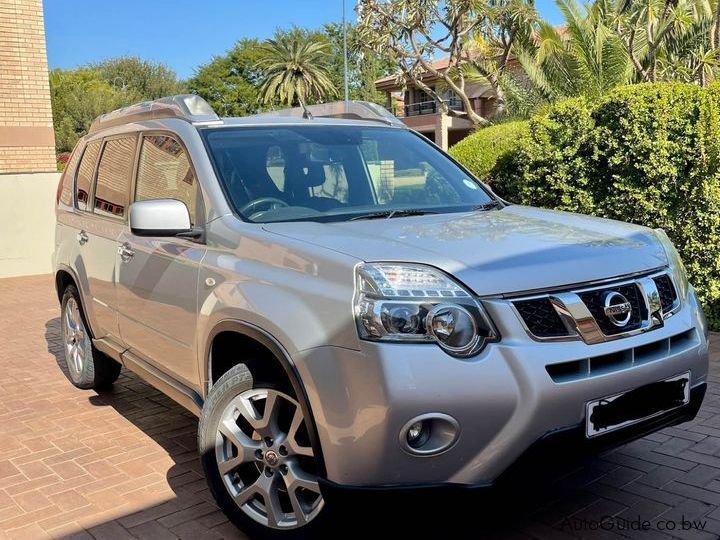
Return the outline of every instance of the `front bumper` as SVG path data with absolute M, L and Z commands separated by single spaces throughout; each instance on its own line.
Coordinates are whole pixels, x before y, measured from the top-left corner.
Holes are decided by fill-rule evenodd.
M 690 401 L 687 405 L 612 433 L 607 436 L 588 439 L 585 435 L 585 427 L 584 422 L 575 426 L 547 434 L 537 441 L 527 450 L 495 481 L 472 484 L 435 483 L 425 484 L 381 485 L 376 486 L 366 485 L 358 487 L 339 484 L 325 479 L 320 481 L 324 489 L 336 493 L 379 492 L 401 490 L 465 489 L 480 490 L 491 488 L 515 487 L 518 482 L 543 475 L 551 475 L 580 463 L 589 456 L 627 443 L 659 430 L 693 420 L 701 405 L 707 389 L 707 384 L 702 384 L 692 389 Z
M 690 371 L 693 401 L 682 409 L 657 417 L 676 423 L 691 418 L 699 405 L 707 376 L 708 356 L 705 323 L 693 292 L 681 310 L 665 321 L 664 327 L 625 339 L 590 346 L 578 341 L 540 343 L 530 339 L 516 315 L 502 299 L 485 303 L 504 340 L 490 345 L 478 356 L 466 361 L 447 356 L 435 345 L 387 344 L 364 342 L 361 351 L 322 346 L 298 354 L 294 359 L 307 393 L 316 422 L 329 484 L 357 487 L 414 487 L 420 485 L 490 485 L 541 441 L 584 430 L 585 403 Z M 460 425 L 460 434 L 454 446 L 442 454 L 428 457 L 409 455 L 399 444 L 399 432 L 410 419 L 424 413 L 450 414 Z M 658 342 L 676 343 L 671 337 L 689 336 L 640 365 L 610 369 L 582 379 L 559 383 L 550 376 L 546 366 L 633 349 L 644 350 Z M 588 441 L 588 447 L 626 440 L 638 431 L 638 424 Z M 663 427 L 650 421 L 650 429 Z

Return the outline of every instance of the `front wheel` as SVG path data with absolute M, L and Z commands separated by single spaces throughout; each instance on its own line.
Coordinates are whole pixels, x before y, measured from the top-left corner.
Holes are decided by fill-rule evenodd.
M 214 385 L 203 408 L 198 435 L 202 462 L 210 489 L 220 507 L 237 526 L 250 534 L 266 538 L 309 538 L 317 536 L 325 526 L 329 512 L 319 486 L 317 460 L 309 440 L 306 422 L 302 409 L 295 398 L 278 387 L 268 384 L 253 384 L 252 376 L 246 365 L 240 364 L 225 373 Z

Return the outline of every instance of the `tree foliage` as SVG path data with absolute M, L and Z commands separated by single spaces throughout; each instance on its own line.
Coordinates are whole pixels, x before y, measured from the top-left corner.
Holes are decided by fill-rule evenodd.
M 54 126 L 55 130 L 56 148 L 58 152 L 71 151 L 78 139 L 86 133 L 94 119 L 101 114 L 130 103 L 132 98 L 115 89 L 103 79 L 98 71 L 88 68 L 81 68 L 74 70 L 66 70 L 56 69 L 51 71 L 49 77 Z
M 132 57 L 119 57 L 88 66 L 68 70 L 56 69 L 49 72 L 50 88 L 57 152 L 66 152 L 71 150 L 79 138 L 86 134 L 93 120 L 101 114 L 140 101 L 178 93 L 184 90 L 184 85 L 178 81 L 175 73 L 166 66 Z
M 387 54 L 376 54 L 364 48 L 361 34 L 355 25 L 348 24 L 347 33 L 349 99 L 375 102 L 381 104 L 385 104 L 385 95 L 375 89 L 375 81 L 385 76 L 392 74 L 398 69 Z M 342 23 L 326 23 L 319 35 L 319 39 L 327 40 L 330 46 L 329 75 L 336 88 L 342 89 L 344 85 L 343 34 Z
M 504 78 L 508 75 L 511 57 L 517 45 L 530 39 L 537 16 L 531 0 L 360 0 L 358 8 L 359 15 L 358 30 L 366 47 L 375 53 L 388 55 L 400 70 L 401 79 L 421 89 L 434 99 L 443 113 L 466 118 L 479 126 L 490 121 L 476 112 L 468 95 L 468 82 L 480 79 L 491 86 L 496 96 L 497 114 L 503 114 L 505 106 Z M 444 91 L 448 91 L 463 102 L 463 111 L 451 109 Z M 443 55 L 448 58 L 447 68 L 437 66 L 432 60 Z M 436 77 L 442 84 L 437 88 L 425 83 L 428 76 Z
M 332 82 L 328 69 L 328 61 L 330 57 L 330 47 L 328 42 L 317 39 L 311 35 L 298 29 L 294 31 L 280 33 L 273 38 L 265 41 L 261 46 L 262 55 L 260 64 L 265 72 L 260 91 L 260 99 L 263 104 L 268 105 L 276 103 L 292 106 L 316 100 L 325 100 L 337 97 L 338 90 Z
M 157 63 L 130 56 L 123 56 L 109 59 L 90 65 L 91 69 L 98 71 L 100 77 L 115 88 L 120 89 L 141 99 L 155 99 L 160 97 L 182 93 L 185 89 L 185 85 L 178 80 L 176 73 L 167 66 L 161 63 Z
M 619 36 L 608 24 L 607 7 L 603 1 L 596 2 L 583 10 L 572 0 L 556 0 L 565 20 L 563 27 L 555 27 L 544 21 L 539 23 L 538 30 L 530 46 L 518 50 L 518 58 L 529 79 L 543 94 L 549 102 L 564 97 L 579 96 L 598 98 L 614 88 L 630 81 L 632 76 L 632 67 L 629 56 Z
M 199 67 L 195 74 L 187 83 L 189 89 L 206 99 L 221 116 L 243 116 L 281 105 L 281 100 L 276 96 L 270 97 L 268 103 L 260 100 L 260 89 L 266 78 L 265 59 L 268 53 L 263 48 L 264 42 L 254 39 L 242 39 L 224 55 L 214 57 L 211 62 Z M 327 23 L 320 29 L 307 29 L 296 27 L 276 30 L 274 41 L 299 41 L 321 43 L 322 52 L 316 59 L 324 68 L 334 90 L 332 94 L 316 97 L 308 96 L 308 102 L 338 98 L 344 86 L 343 37 L 342 23 Z M 350 99 L 384 103 L 384 95 L 377 91 L 374 84 L 376 80 L 395 71 L 395 66 L 386 56 L 370 54 L 362 47 L 359 34 L 353 24 L 348 24 L 348 64 Z
M 198 68 L 195 74 L 187 83 L 189 90 L 205 98 L 220 116 L 243 116 L 258 112 L 259 106 L 258 95 L 264 72 L 260 64 L 263 54 L 260 48 L 261 42 L 254 39 L 242 39 L 224 55 L 215 57 L 208 63 Z
M 720 0 L 596 0 L 582 8 L 573 0 L 556 0 L 565 20 L 564 26 L 556 27 L 542 21 L 529 45 L 518 52 L 518 58 L 533 88 L 541 93 L 546 101 L 572 96 L 600 97 L 613 88 L 629 82 L 679 81 L 697 83 L 705 87 L 717 76 L 720 36 Z

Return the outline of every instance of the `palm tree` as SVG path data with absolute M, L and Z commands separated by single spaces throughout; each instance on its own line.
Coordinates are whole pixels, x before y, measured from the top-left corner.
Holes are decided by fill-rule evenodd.
M 266 41 L 261 48 L 265 54 L 262 62 L 266 77 L 260 89 L 260 99 L 265 105 L 278 102 L 292 106 L 301 105 L 312 99 L 320 100 L 336 96 L 337 90 L 331 80 L 326 65 L 329 53 L 329 45 L 298 32 L 291 32 Z
M 531 83 L 548 99 L 577 96 L 598 97 L 614 87 L 629 82 L 633 74 L 630 58 L 623 43 L 615 31 L 609 24 L 608 10 L 612 7 L 604 0 L 598 0 L 583 11 L 574 0 L 558 0 L 558 6 L 565 18 L 565 26 L 555 27 L 546 22 L 541 22 L 531 47 L 526 47 L 518 53 L 518 59 Z
M 710 0 L 618 0 L 615 12 L 615 23 L 618 34 L 623 41 L 632 61 L 636 73 L 635 80 L 641 81 L 674 80 L 697 81 L 704 85 L 708 81 L 716 61 L 717 27 L 715 17 L 720 14 L 717 9 L 720 3 Z

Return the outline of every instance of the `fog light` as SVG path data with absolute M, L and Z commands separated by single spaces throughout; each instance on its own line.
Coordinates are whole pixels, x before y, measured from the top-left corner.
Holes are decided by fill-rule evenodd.
M 407 443 L 412 448 L 420 448 L 430 438 L 430 424 L 426 421 L 422 420 L 414 423 L 407 429 Z
M 440 413 L 427 413 L 415 417 L 408 421 L 400 431 L 399 436 L 400 445 L 407 453 L 417 456 L 431 456 L 439 454 L 451 448 L 457 440 L 460 432 L 460 426 L 454 418 L 446 414 Z

